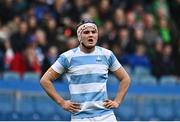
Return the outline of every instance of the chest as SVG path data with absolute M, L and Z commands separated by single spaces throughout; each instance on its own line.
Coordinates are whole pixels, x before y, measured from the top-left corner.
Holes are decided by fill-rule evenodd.
M 107 60 L 106 57 L 102 56 L 82 56 L 80 57 L 76 57 L 71 59 L 70 66 L 68 69 L 68 72 L 74 74 L 84 74 L 99 73 L 106 73 L 108 71 L 109 65 Z

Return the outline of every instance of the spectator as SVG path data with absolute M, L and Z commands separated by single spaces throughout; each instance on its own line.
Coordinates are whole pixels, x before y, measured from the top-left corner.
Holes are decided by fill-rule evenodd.
M 113 24 L 111 20 L 107 20 L 107 22 L 106 20 L 103 27 L 104 33 L 101 39 L 100 40 L 102 41 L 98 42 L 101 44 L 103 42 L 107 42 L 110 46 L 111 49 L 112 45 L 112 44 L 116 43 L 116 31 Z
M 34 12 L 36 13 L 34 13 L 36 17 L 38 22 L 42 22 L 43 20 L 44 14 L 49 11 L 50 11 L 49 7 L 47 6 L 49 5 L 47 5 L 45 0 L 37 0 L 36 5 L 34 8 Z
M 131 11 L 125 14 L 126 15 L 125 20 L 126 20 L 126 24 L 130 32 L 132 31 L 134 26 L 135 26 L 136 20 L 136 16 L 134 12 Z
M 49 47 L 48 51 L 42 63 L 41 70 L 42 68 L 42 74 L 44 74 L 49 67 L 54 63 L 58 56 L 58 50 L 56 46 L 52 46 L 50 47 Z
M 165 45 L 164 44 L 162 55 L 162 60 L 160 60 L 162 69 L 161 71 L 162 75 L 171 75 L 175 74 L 175 67 L 174 60 L 172 56 L 172 46 L 169 44 Z
M 117 42 L 120 46 L 120 47 L 124 54 L 125 53 L 130 53 L 131 49 L 129 49 L 129 45 L 130 41 L 129 32 L 126 26 L 122 27 L 121 27 L 117 35 L 117 41 L 119 42 Z
M 130 54 L 134 53 L 137 45 L 144 45 L 146 49 L 146 43 L 144 39 L 144 32 L 142 27 L 135 27 L 133 32 L 133 36 L 132 34 L 131 39 L 128 45 L 128 49 L 129 53 L 132 53 Z
M 167 18 L 169 17 L 169 8 L 167 4 L 166 0 L 156 0 L 154 1 L 153 1 L 152 5 L 152 9 L 158 20 L 159 19 L 164 18 L 164 17 Z
M 70 38 L 69 38 L 66 43 L 66 49 L 71 49 L 77 47 L 79 43 L 76 38 L 72 38 L 74 37 Z
M 97 9 L 95 6 L 90 6 L 87 11 L 87 12 L 90 16 L 92 20 L 93 19 L 97 24 L 97 26 L 102 26 L 102 21 L 99 16 Z
M 161 18 L 159 21 L 159 29 L 160 35 L 163 40 L 163 42 L 167 44 L 171 43 L 172 40 L 171 39 L 170 29 L 168 25 L 168 21 L 164 18 Z
M 54 45 L 57 44 L 57 38 L 56 40 L 57 36 L 57 30 L 56 26 L 57 28 L 57 23 L 55 19 L 51 17 L 52 18 L 47 19 L 45 23 L 45 29 L 47 40 L 52 40 L 50 41 L 49 42 L 50 45 Z
M 150 52 L 150 56 L 149 56 L 151 61 L 152 67 L 152 74 L 158 78 L 161 76 L 161 68 L 160 67 L 162 62 L 160 61 L 161 59 L 162 54 L 163 50 L 163 43 L 161 38 L 157 38 L 153 46 L 152 52 L 151 50 Z
M 155 42 L 156 38 L 158 38 L 159 35 L 158 32 L 154 27 L 155 27 L 155 23 L 154 16 L 152 14 L 148 13 L 147 12 L 144 16 L 144 27 L 145 25 L 144 32 L 144 39 L 146 42 L 148 46 L 153 46 L 154 42 Z
M 178 0 L 174 0 L 172 1 L 167 1 L 170 9 L 168 10 L 170 10 L 170 14 L 172 18 L 171 20 L 175 21 L 175 25 L 176 25 L 179 30 L 180 28 L 180 18 L 178 14 L 175 13 L 180 13 L 180 9 L 179 4 L 180 6 L 180 1 Z
M 159 78 L 164 75 L 171 75 L 175 74 L 175 68 L 174 59 L 172 57 L 172 49 L 171 45 L 168 44 L 163 46 L 163 48 L 161 47 L 160 41 L 156 48 L 157 49 L 156 54 L 153 61 L 152 66 L 153 64 L 153 68 L 152 70 L 154 75 L 158 78 Z M 162 49 L 163 50 L 159 50 L 161 49 L 162 48 Z
M 180 57 L 179 59 L 180 55 L 180 36 L 177 41 L 174 43 L 173 48 L 174 49 L 173 52 L 174 50 L 173 55 L 173 59 L 175 59 L 175 65 L 176 71 L 176 75 L 179 76 L 180 79 L 180 69 L 179 71 L 180 67 Z M 178 57 L 178 58 L 177 59 L 177 57 Z
M 98 24 L 99 40 L 98 45 L 99 45 L 114 51 L 120 60 L 130 55 L 135 55 L 136 45 L 143 45 L 147 49 L 145 55 L 151 62 L 153 75 L 158 77 L 162 76 L 161 69 L 156 69 L 160 65 L 158 62 L 160 58 L 164 57 L 161 49 L 160 48 L 164 44 L 172 46 L 173 57 L 172 61 L 176 67 L 176 72 L 172 73 L 178 75 L 179 68 L 178 70 L 179 62 L 178 57 L 178 44 L 176 40 L 179 38 L 179 22 L 178 16 L 174 13 L 178 13 L 179 0 L 172 1 L 162 0 L 148 1 L 138 0 L 132 1 L 120 0 L 102 0 L 98 1 L 92 0 L 50 0 L 25 1 L 19 0 L 2 0 L 0 3 L 0 38 L 10 41 L 6 43 L 2 43 L 3 46 L 1 50 L 1 58 L 4 58 L 2 63 L 4 63 L 5 69 L 8 69 L 14 54 L 23 52 L 27 46 L 34 46 L 40 64 L 42 63 L 49 47 L 54 46 L 58 47 L 58 52 L 61 53 L 76 45 L 76 41 L 67 41 L 76 35 L 75 26 L 80 19 L 85 18 L 93 19 Z M 159 35 L 162 40 L 157 42 Z
M 4 49 L 4 45 L 1 40 L 0 38 L 0 73 L 1 73 L 5 70 L 4 63 L 4 59 L 3 61 L 4 57 L 4 52 L 3 47 Z
M 110 1 L 108 0 L 100 0 L 99 3 L 99 7 L 97 8 L 99 8 L 98 12 L 99 10 L 99 15 L 100 17 L 103 21 L 110 20 L 112 16 L 111 17 L 112 9 L 110 6 Z
M 21 20 L 20 16 L 16 16 L 18 15 L 14 16 L 14 17 L 11 22 L 10 20 L 7 25 L 7 27 L 8 27 L 10 31 L 10 35 L 11 35 L 17 32 L 19 28 L 20 22 L 21 24 Z
M 36 29 L 37 31 L 38 24 L 37 20 L 35 16 L 30 16 L 28 20 L 27 21 L 29 29 L 29 31 L 31 34 L 35 33 Z
M 37 57 L 40 63 L 42 63 L 43 58 L 44 60 L 44 55 L 48 48 L 48 43 L 46 39 L 46 36 L 44 30 L 40 29 L 36 30 L 36 31 L 34 36 L 31 36 L 31 43 L 34 47 L 37 55 Z
M 7 70 L 9 70 L 11 61 L 12 61 L 14 57 L 14 53 L 9 40 L 6 40 L 4 43 L 5 48 L 4 61 L 4 65 L 5 63 L 4 68 Z
M 117 28 L 122 26 L 125 25 L 125 17 L 124 12 L 122 8 L 117 8 L 116 10 L 115 8 L 114 16 L 113 17 L 115 25 L 116 28 L 117 26 Z
M 41 69 L 40 64 L 38 61 L 37 56 L 33 47 L 27 46 L 29 47 L 26 47 L 24 51 L 20 52 L 22 53 L 17 52 L 12 60 L 11 64 L 10 65 L 10 70 L 13 71 L 14 71 L 20 74 L 21 75 L 22 75 L 26 72 L 31 71 L 39 74 L 41 73 Z
M 144 67 L 150 69 L 151 65 L 150 66 L 150 61 L 146 55 L 146 51 L 144 45 L 139 45 L 141 44 L 137 45 L 135 49 L 135 53 L 130 55 L 124 55 L 121 59 L 123 63 L 132 67 L 132 69 L 133 69 L 138 66 Z
M 13 16 L 14 18 L 15 12 L 13 8 L 13 1 L 11 0 L 2 0 L 0 3 L 0 17 L 3 24 L 7 24 L 11 19 L 12 21 Z
M 18 28 L 19 28 L 17 32 L 12 35 L 10 39 L 13 50 L 15 53 L 18 52 L 20 52 L 24 50 L 24 48 L 27 44 L 27 40 L 29 36 L 28 27 L 27 22 L 26 21 L 22 21 L 19 26 Z

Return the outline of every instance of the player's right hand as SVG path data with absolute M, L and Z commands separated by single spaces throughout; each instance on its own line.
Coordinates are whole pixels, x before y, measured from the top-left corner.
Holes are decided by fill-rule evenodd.
M 79 111 L 81 108 L 80 109 L 80 104 L 72 102 L 68 100 L 65 100 L 62 105 L 63 109 L 66 109 L 64 110 L 68 111 L 72 113 L 75 113 Z

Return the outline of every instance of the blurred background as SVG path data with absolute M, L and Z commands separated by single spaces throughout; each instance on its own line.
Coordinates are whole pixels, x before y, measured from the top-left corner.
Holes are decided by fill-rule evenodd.
M 45 93 L 39 85 L 39 79 L 42 75 L 53 63 L 57 58 L 59 54 L 72 48 L 77 47 L 78 43 L 76 36 L 76 26 L 81 18 L 91 18 L 97 23 L 99 30 L 99 36 L 98 45 L 113 51 L 117 58 L 124 67 L 131 77 L 132 83 L 125 99 L 120 107 L 114 111 L 118 120 L 180 120 L 180 30 L 180 0 L 1 0 L 0 3 L 0 120 L 70 120 L 70 114 L 54 103 Z M 65 76 L 63 75 L 57 80 L 53 82 L 58 91 L 65 99 L 69 99 L 68 83 Z M 112 100 L 116 94 L 119 81 L 109 72 L 108 88 L 109 96 Z

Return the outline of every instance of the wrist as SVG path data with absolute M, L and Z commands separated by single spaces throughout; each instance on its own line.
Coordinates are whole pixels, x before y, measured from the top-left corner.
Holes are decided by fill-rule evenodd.
M 58 105 L 63 106 L 63 105 L 65 102 L 66 101 L 62 99 L 57 101 Z
M 119 106 L 121 102 L 121 100 L 114 99 L 116 100 L 114 100 L 118 105 Z

